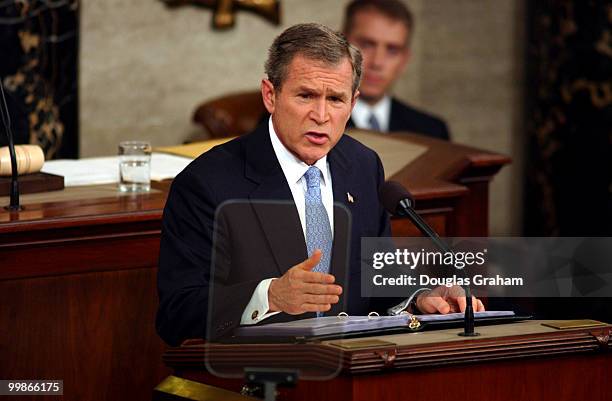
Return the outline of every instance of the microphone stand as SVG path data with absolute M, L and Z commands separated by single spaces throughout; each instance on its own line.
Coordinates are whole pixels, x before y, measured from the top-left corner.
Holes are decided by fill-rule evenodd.
M 430 238 L 439 250 L 445 253 L 449 252 L 455 254 L 452 250 L 438 235 L 416 212 L 413 207 L 412 202 L 408 199 L 404 199 L 399 202 L 399 214 L 407 217 L 412 221 L 422 234 Z M 473 310 L 471 289 L 469 285 L 464 285 L 464 289 L 466 297 L 466 306 L 464 316 L 464 331 L 457 335 L 468 337 L 480 335 L 474 331 L 475 325 L 474 310 Z M 462 270 L 463 276 L 466 272 Z
M 4 208 L 12 212 L 21 210 L 19 199 L 19 188 L 17 164 L 17 160 L 12 133 L 10 125 L 11 125 L 10 116 L 7 105 L 3 87 L 2 79 L 0 77 L 0 90 L 2 97 L 2 107 L 0 107 L 0 112 L 2 117 L 2 121 L 5 129 L 8 140 L 8 145 L 11 162 L 11 174 L 10 197 L 10 204 Z

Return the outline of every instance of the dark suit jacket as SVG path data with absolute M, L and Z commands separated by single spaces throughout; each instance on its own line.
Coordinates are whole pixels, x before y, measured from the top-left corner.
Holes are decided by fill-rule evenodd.
M 450 136 L 446 123 L 442 120 L 438 118 L 407 105 L 392 97 L 391 104 L 391 112 L 389 124 L 389 132 L 401 131 L 405 131 L 422 134 L 428 136 L 440 139 L 449 140 Z M 348 127 L 355 127 L 354 121 L 349 120 Z
M 241 315 L 261 279 L 280 276 L 291 267 L 307 258 L 304 235 L 290 190 L 272 147 L 266 122 L 251 133 L 214 148 L 191 163 L 173 182 L 164 211 L 159 263 L 158 286 L 160 301 L 156 324 L 159 335 L 169 344 L 176 344 L 187 338 L 215 338 L 227 334 L 240 323 Z M 370 300 L 360 296 L 360 239 L 366 236 L 390 236 L 389 218 L 378 200 L 378 190 L 384 179 L 383 167 L 376 153 L 345 134 L 327 156 L 332 178 L 334 202 L 341 205 L 334 210 L 334 241 L 332 253 L 331 270 L 345 291 L 340 302 L 330 313 L 367 314 L 370 310 Z M 308 314 L 295 317 L 282 313 L 268 319 L 265 323 L 312 316 Z M 347 219 L 341 207 L 348 209 L 351 219 Z M 353 196 L 354 202 L 348 202 L 347 192 Z M 285 205 L 277 205 L 278 200 L 285 201 Z M 345 277 L 351 290 L 347 292 Z M 348 264 L 349 272 L 344 269 Z

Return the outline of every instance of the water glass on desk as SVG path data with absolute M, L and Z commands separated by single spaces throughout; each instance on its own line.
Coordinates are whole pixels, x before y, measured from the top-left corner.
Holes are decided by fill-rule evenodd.
M 119 143 L 119 190 L 123 192 L 146 192 L 150 190 L 150 175 L 151 153 L 151 146 L 149 142 L 145 141 L 125 141 Z

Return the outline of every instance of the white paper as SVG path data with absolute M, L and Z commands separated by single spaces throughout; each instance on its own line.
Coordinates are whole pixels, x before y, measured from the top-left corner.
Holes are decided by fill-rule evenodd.
M 161 181 L 167 179 L 174 179 L 193 159 L 186 157 L 179 156 L 162 153 L 152 153 L 151 176 L 151 180 L 156 181 Z
M 64 177 L 64 185 L 67 187 L 71 186 L 94 185 L 117 183 L 119 182 L 119 159 L 117 155 L 112 157 L 86 158 L 75 160 L 63 159 L 46 161 L 41 171 L 45 173 L 59 175 Z M 160 181 L 166 179 L 172 179 L 182 171 L 193 159 L 161 153 L 153 153 L 151 160 L 151 180 L 156 181 Z

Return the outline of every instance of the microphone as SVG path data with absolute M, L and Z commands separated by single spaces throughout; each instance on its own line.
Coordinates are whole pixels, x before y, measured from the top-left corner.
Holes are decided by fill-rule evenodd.
M 379 192 L 379 197 L 385 209 L 393 215 L 408 217 L 412 221 L 422 234 L 430 238 L 441 251 L 445 252 L 453 252 L 450 248 L 426 222 L 418 215 L 414 209 L 415 200 L 408 190 L 399 183 L 394 181 L 386 181 L 381 188 Z
M 438 249 L 445 253 L 449 252 L 454 253 L 451 249 L 439 236 L 418 214 L 414 209 L 415 202 L 414 198 L 406 188 L 398 182 L 392 181 L 386 181 L 379 190 L 379 197 L 384 208 L 392 215 L 408 217 L 413 224 L 417 227 L 422 234 L 431 239 Z M 466 305 L 464 323 L 464 332 L 458 334 L 462 336 L 476 336 L 479 334 L 474 332 L 474 314 L 472 302 L 471 287 L 466 285 L 464 288 L 466 296 Z
M 0 76 L 0 91 L 2 98 L 2 107 L 0 107 L 0 112 L 8 141 L 8 145 L 11 161 L 11 175 L 10 198 L 10 204 L 4 208 L 11 211 L 17 211 L 21 209 L 19 199 L 19 190 L 18 173 L 17 160 L 11 127 L 10 116 L 4 92 L 2 79 Z

